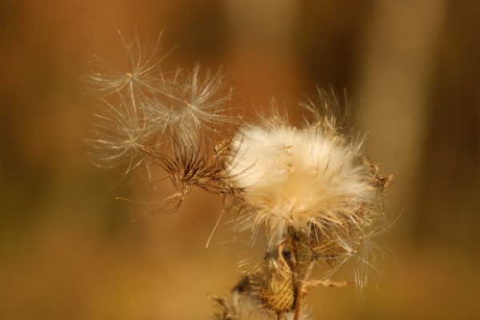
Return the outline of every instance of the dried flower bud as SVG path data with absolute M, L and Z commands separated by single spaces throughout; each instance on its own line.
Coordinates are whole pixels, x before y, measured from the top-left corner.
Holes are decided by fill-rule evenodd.
M 225 320 L 229 319 L 242 320 L 258 320 L 273 320 L 284 319 L 289 320 L 294 319 L 295 308 L 295 304 L 297 297 L 297 292 L 294 279 L 295 275 L 293 268 L 295 263 L 294 258 L 290 253 L 288 246 L 281 244 L 268 252 L 264 260 L 262 265 L 246 275 L 235 287 L 228 298 L 217 298 L 216 300 L 222 309 L 221 313 L 217 315 L 217 320 Z M 304 320 L 310 318 L 304 307 L 297 319 Z

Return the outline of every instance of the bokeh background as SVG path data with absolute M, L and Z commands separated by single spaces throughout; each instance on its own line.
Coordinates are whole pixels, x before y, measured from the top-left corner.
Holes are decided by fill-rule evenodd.
M 121 59 L 123 50 L 118 33 L 147 40 L 163 31 L 162 44 L 166 49 L 175 47 L 163 64 L 188 68 L 198 62 L 206 68 L 223 68 L 229 85 L 237 89 L 232 104 L 243 107 L 247 116 L 268 107 L 272 97 L 289 111 L 293 119 L 302 119 L 297 100 L 314 94 L 317 86 L 348 93 L 359 130 L 367 133 L 366 151 L 386 172 L 397 176 L 386 194 L 385 212 L 394 225 L 377 240 L 386 254 L 366 290 L 318 288 L 309 297 L 315 319 L 480 319 L 479 233 L 480 217 L 480 91 L 477 84 L 480 71 L 480 5 L 475 1 L 433 0 L 414 1 L 286 0 L 128 0 L 108 1 L 86 0 L 26 1 L 0 0 L 0 319 L 93 319 L 112 320 L 209 319 L 214 309 L 209 296 L 226 294 L 238 278 L 238 261 L 249 257 L 260 258 L 260 251 L 233 237 L 228 225 L 221 225 L 208 249 L 204 245 L 219 214 L 220 200 L 202 193 L 194 193 L 176 214 L 148 214 L 153 207 L 114 200 L 119 195 L 154 203 L 168 195 L 160 190 L 152 193 L 141 179 L 120 179 L 121 171 L 97 169 L 88 160 L 84 139 L 88 138 L 92 114 L 99 99 L 85 93 L 85 84 L 78 80 L 91 70 L 88 61 L 97 55 L 115 63 Z

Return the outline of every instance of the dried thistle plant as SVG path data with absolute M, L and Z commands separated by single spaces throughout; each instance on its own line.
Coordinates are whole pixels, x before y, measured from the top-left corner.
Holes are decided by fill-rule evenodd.
M 165 172 L 178 192 L 166 199 L 176 209 L 194 188 L 202 189 L 225 198 L 225 211 L 231 211 L 233 220 L 240 230 L 248 230 L 254 234 L 262 233 L 269 239 L 265 257 L 259 266 L 246 273 L 227 298 L 216 298 L 220 311 L 215 316 L 216 320 L 273 319 L 309 319 L 305 301 L 309 289 L 315 286 L 344 287 L 349 281 L 336 282 L 330 279 L 330 273 L 323 270 L 323 277 L 313 280 L 312 271 L 323 262 L 333 271 L 351 258 L 361 256 L 362 250 L 371 236 L 378 231 L 378 222 L 382 215 L 379 204 L 383 190 L 390 180 L 391 176 L 380 176 L 378 167 L 362 155 L 362 140 L 346 130 L 348 126 L 332 111 L 340 105 L 334 95 L 319 90 L 319 101 L 300 104 L 312 115 L 302 127 L 290 126 L 287 118 L 274 111 L 272 115 L 260 118 L 256 124 L 240 121 L 240 116 L 232 116 L 230 106 L 231 90 L 225 90 L 220 73 L 201 74 L 199 66 L 191 72 L 165 72 L 150 54 L 146 56 L 138 42 L 126 46 L 132 69 L 123 73 L 116 72 L 109 74 L 94 73 L 91 80 L 104 95 L 105 110 L 97 115 L 93 136 L 89 141 L 97 165 L 109 167 L 125 164 L 126 175 L 139 167 L 157 166 Z M 364 281 L 356 275 L 356 283 L 361 286 Z

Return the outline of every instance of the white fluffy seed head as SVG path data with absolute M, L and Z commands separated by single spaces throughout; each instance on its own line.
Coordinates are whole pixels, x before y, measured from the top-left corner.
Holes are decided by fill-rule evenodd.
M 183 74 L 179 69 L 173 78 L 168 81 L 164 81 L 161 88 L 162 94 L 157 94 L 157 102 L 145 111 L 153 118 L 158 118 L 174 133 L 179 137 L 184 136 L 198 135 L 201 130 L 208 129 L 213 132 L 220 124 L 232 122 L 234 119 L 227 114 L 230 92 L 224 90 L 222 77 L 219 72 L 215 73 L 207 72 L 202 76 L 200 73 L 200 67 L 196 66 L 191 73 Z
M 284 236 L 288 227 L 308 231 L 312 224 L 323 230 L 326 224 L 343 228 L 348 224 L 346 220 L 358 218 L 360 208 L 372 203 L 375 193 L 369 181 L 369 176 L 359 154 L 360 142 L 347 142 L 343 138 L 324 133 L 319 126 L 310 126 L 300 129 L 282 124 L 266 127 L 250 126 L 246 127 L 232 140 L 236 156 L 231 158 L 227 165 L 234 185 L 243 190 L 244 200 L 249 208 L 246 220 L 247 227 L 255 228 L 262 224 L 266 226 L 270 238 L 277 242 Z M 330 227 L 325 229 L 336 230 Z
M 122 38 L 129 62 L 126 70 L 104 67 L 90 75 L 87 79 L 93 90 L 104 95 L 105 108 L 99 111 L 94 123 L 93 138 L 88 140 L 94 162 L 99 166 L 106 167 L 126 166 L 126 173 L 151 161 L 153 157 L 163 154 L 166 147 L 170 147 L 173 153 L 178 152 L 177 144 L 182 144 L 183 150 L 190 149 L 190 145 L 201 145 L 206 136 L 216 136 L 229 125 L 235 122 L 235 118 L 229 115 L 229 103 L 231 90 L 225 90 L 221 72 L 201 72 L 199 65 L 188 72 L 183 72 L 179 69 L 175 72 L 166 72 L 160 64 L 165 56 L 156 59 L 159 47 L 158 39 L 152 45 L 150 51 L 137 40 L 129 42 Z M 187 153 L 195 155 L 195 147 Z M 174 154 L 173 158 L 185 156 Z M 189 171 L 191 167 L 184 170 Z

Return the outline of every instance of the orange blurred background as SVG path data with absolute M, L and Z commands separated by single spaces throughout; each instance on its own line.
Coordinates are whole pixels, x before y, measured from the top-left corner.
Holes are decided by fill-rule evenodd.
M 136 199 L 162 200 L 168 193 L 146 191 L 144 180 L 120 179 L 121 172 L 98 169 L 90 164 L 83 139 L 88 138 L 93 110 L 99 100 L 86 93 L 81 78 L 91 70 L 88 62 L 96 55 L 114 63 L 121 57 L 122 47 L 118 31 L 131 38 L 154 39 L 163 30 L 162 43 L 166 49 L 175 47 L 164 64 L 189 68 L 197 62 L 206 68 L 223 68 L 229 85 L 237 89 L 232 104 L 244 107 L 247 116 L 268 107 L 272 96 L 289 110 L 295 122 L 302 118 L 297 100 L 313 95 L 317 86 L 348 92 L 360 131 L 367 133 L 366 152 L 387 173 L 394 173 L 397 179 L 387 191 L 385 210 L 390 221 L 399 220 L 377 240 L 385 255 L 369 287 L 360 293 L 354 289 L 317 288 L 309 298 L 314 319 L 480 319 L 478 234 L 480 201 L 480 91 L 477 87 L 480 70 L 480 6 L 476 1 L 428 0 L 421 1 L 263 0 L 94 1 L 90 0 L 25 1 L 1 0 L 0 5 L 0 255 L 0 319 L 95 319 L 110 320 L 210 319 L 214 309 L 209 296 L 226 294 L 239 277 L 238 260 L 261 257 L 261 251 L 235 239 L 228 225 L 221 226 L 208 250 L 204 246 L 219 213 L 220 200 L 200 192 L 193 194 L 175 215 L 147 215 L 145 207 L 114 199 L 120 195 Z

